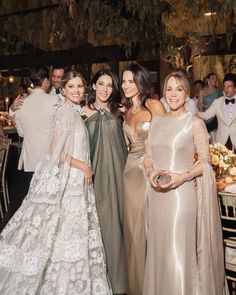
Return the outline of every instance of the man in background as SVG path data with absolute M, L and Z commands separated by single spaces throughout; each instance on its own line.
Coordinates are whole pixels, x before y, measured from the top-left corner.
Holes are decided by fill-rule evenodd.
M 34 86 L 34 89 L 31 94 L 24 99 L 24 103 L 14 113 L 14 118 L 19 136 L 23 137 L 23 141 L 18 168 L 20 171 L 23 167 L 25 174 L 26 172 L 28 186 L 30 182 L 37 163 L 39 159 L 42 148 L 48 137 L 53 119 L 54 112 L 53 108 L 58 100 L 57 96 L 48 94 L 47 92 L 50 84 L 49 79 L 49 74 L 47 68 L 38 68 L 31 71 L 30 79 Z
M 207 120 L 216 116 L 218 123 L 218 127 L 216 131 L 216 137 L 213 142 L 214 143 L 218 142 L 224 145 L 229 149 L 232 150 L 236 148 L 236 89 L 236 75 L 232 73 L 229 73 L 225 75 L 223 82 L 224 88 L 224 95 L 217 99 L 213 101 L 209 108 L 204 112 L 198 112 L 198 114 L 203 120 Z
M 64 68 L 60 67 L 55 67 L 55 65 L 52 69 L 51 79 L 51 83 L 52 85 L 51 89 L 49 93 L 53 95 L 58 95 L 56 96 L 60 97 L 58 98 L 63 100 L 64 99 L 62 95 L 60 93 L 60 89 L 62 81 L 62 77 L 63 77 L 65 71 Z

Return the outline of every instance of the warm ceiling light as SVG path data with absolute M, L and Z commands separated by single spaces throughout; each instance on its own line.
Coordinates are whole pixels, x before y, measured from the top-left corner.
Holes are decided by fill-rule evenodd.
M 10 83 L 14 83 L 15 78 L 13 77 L 15 76 L 9 76 L 8 80 Z
M 216 12 L 208 12 L 204 13 L 205 16 L 209 16 L 216 15 Z

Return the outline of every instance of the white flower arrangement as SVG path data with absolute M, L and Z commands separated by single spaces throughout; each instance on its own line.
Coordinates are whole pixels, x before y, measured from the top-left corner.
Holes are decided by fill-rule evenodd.
M 224 188 L 228 185 L 233 183 L 236 182 L 236 155 L 230 150 L 229 150 L 223 145 L 219 143 L 217 143 L 213 145 L 210 145 L 211 158 L 211 162 L 215 173 L 217 184 L 217 185 L 218 190 L 224 190 Z

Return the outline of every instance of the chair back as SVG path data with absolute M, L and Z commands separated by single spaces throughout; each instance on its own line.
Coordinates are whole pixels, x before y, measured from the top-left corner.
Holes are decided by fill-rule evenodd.
M 219 192 L 218 194 L 219 198 L 220 211 L 223 227 L 223 231 L 234 233 L 236 233 L 236 228 L 232 227 L 232 225 L 236 225 L 233 223 L 236 222 L 236 194 L 223 192 Z
M 12 139 L 6 138 L 0 145 L 0 190 L 0 217 L 3 218 L 4 216 L 4 212 L 2 204 L 2 200 L 3 200 L 5 209 L 5 212 L 9 211 L 8 210 L 8 206 L 10 202 L 9 196 L 7 183 L 6 178 L 6 171 L 8 158 L 9 152 L 10 147 Z
M 218 194 L 220 211 L 224 238 L 225 258 L 225 262 L 226 276 L 228 280 L 232 283 L 230 287 L 231 287 L 231 294 L 236 294 L 236 194 L 223 192 L 219 192 Z

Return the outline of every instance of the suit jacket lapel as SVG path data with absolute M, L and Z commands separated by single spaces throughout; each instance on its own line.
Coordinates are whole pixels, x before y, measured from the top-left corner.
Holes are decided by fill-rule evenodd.
M 219 107 L 218 112 L 221 118 L 225 123 L 227 125 L 229 125 L 229 123 L 227 119 L 227 116 L 225 112 L 225 98 L 223 97 L 221 98 L 219 98 L 219 102 L 218 107 Z

